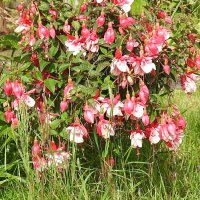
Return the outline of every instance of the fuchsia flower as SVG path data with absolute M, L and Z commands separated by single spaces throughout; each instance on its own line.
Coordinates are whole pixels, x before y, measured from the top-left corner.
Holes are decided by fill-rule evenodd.
M 144 83 L 143 81 L 140 85 L 140 89 L 139 96 L 142 103 L 145 104 L 147 103 L 149 96 L 149 91 L 147 87 Z
M 50 147 L 49 151 L 46 156 L 47 158 L 47 164 L 49 167 L 53 165 L 54 166 L 58 167 L 58 169 L 60 169 L 65 165 L 67 164 L 70 159 L 71 155 L 70 152 L 66 152 L 64 146 L 58 147 L 57 146 L 54 141 L 51 141 L 50 143 Z
M 82 51 L 83 51 L 82 45 L 78 37 L 72 37 L 74 36 L 69 37 L 68 35 L 68 39 L 65 43 L 66 48 L 67 46 L 68 51 L 72 52 L 74 56 L 75 55 L 76 55 Z
M 12 92 L 13 94 L 16 98 L 13 103 L 14 109 L 17 110 L 18 110 L 18 107 L 20 103 L 20 101 L 22 101 L 29 107 L 34 107 L 35 103 L 35 102 L 36 101 L 27 94 L 31 94 L 35 92 L 35 89 L 31 90 L 27 92 L 24 91 L 25 86 L 20 83 L 19 81 L 16 81 L 12 83 Z
M 51 18 L 54 20 L 56 20 L 57 16 L 58 15 L 56 10 L 52 8 L 50 9 L 49 10 L 49 14 L 51 14 Z
M 161 138 L 160 137 L 160 127 L 158 124 L 156 127 L 152 127 L 150 133 L 149 140 L 151 144 L 158 144 L 156 143 L 160 142 Z
M 10 96 L 12 93 L 12 84 L 9 79 L 8 79 L 5 84 L 4 87 L 4 91 L 7 96 Z
M 85 2 L 81 5 L 80 10 L 80 12 L 85 12 L 87 9 L 87 3 Z
M 113 3 L 121 7 L 124 11 L 124 12 L 128 13 L 131 9 L 131 4 L 135 1 L 133 0 L 112 0 Z
M 140 102 L 136 102 L 135 105 L 134 109 L 132 113 L 133 116 L 139 119 L 143 117 L 144 113 L 144 110 L 145 106 Z
M 97 132 L 99 136 L 105 138 L 103 139 L 107 139 L 111 137 L 109 136 L 114 136 L 115 134 L 113 126 L 110 121 L 104 119 L 104 118 L 101 114 L 100 119 L 100 120 L 97 125 Z
M 148 113 L 144 113 L 142 117 L 142 121 L 145 126 L 149 125 L 150 120 L 148 115 L 146 114 Z
M 123 104 L 120 100 L 119 102 L 120 96 L 121 95 L 117 95 L 113 100 L 113 101 L 107 98 L 104 98 L 100 97 L 97 99 L 101 102 L 102 102 L 100 109 L 102 109 L 104 114 L 106 111 L 106 113 L 108 117 L 115 116 L 123 116 L 122 111 L 121 111 L 123 107 Z M 100 111 L 101 113 L 101 110 Z
M 29 14 L 28 15 L 28 10 L 23 10 L 20 14 L 20 16 L 18 20 L 17 21 L 18 26 L 14 31 L 14 32 L 19 33 L 25 33 L 29 31 L 32 23 L 32 20 Z
M 104 35 L 104 41 L 108 44 L 112 44 L 115 40 L 116 35 L 114 31 L 112 26 L 112 22 L 109 22 L 108 24 L 108 28 Z
M 186 127 L 186 121 L 183 117 L 179 116 L 179 118 L 177 120 L 177 124 L 176 124 L 179 129 L 185 129 Z
M 141 148 L 142 146 L 142 141 L 145 137 L 145 135 L 143 131 L 139 130 L 134 130 L 136 131 L 132 131 L 130 136 L 131 142 L 132 149 L 133 148 Z
M 15 110 L 17 110 L 21 100 L 22 101 L 27 105 L 27 106 L 32 107 L 35 105 L 35 100 L 28 95 L 35 92 L 35 89 L 28 91 L 30 92 L 25 92 L 25 86 L 23 85 L 17 80 L 13 82 L 11 82 L 8 80 L 7 80 L 4 86 L 4 90 L 6 95 L 8 96 L 12 95 L 16 98 L 15 99 L 12 103 L 13 106 Z
M 127 94 L 126 96 L 126 100 L 124 104 L 124 111 L 127 115 L 131 115 L 135 107 L 135 100 L 132 98 L 130 98 L 130 94 Z
M 88 36 L 89 34 L 90 36 L 90 31 L 87 27 L 85 23 L 83 23 L 82 26 L 81 34 L 83 38 L 87 38 Z
M 46 39 L 48 39 L 50 35 L 48 28 L 47 28 L 44 26 L 43 26 L 41 22 L 38 24 L 37 34 L 38 36 L 41 40 Z
M 137 64 L 134 69 L 134 70 L 136 74 L 141 74 L 141 75 L 145 73 L 149 73 L 153 70 L 156 70 L 156 66 L 155 65 L 152 61 L 152 58 L 151 57 L 147 57 L 141 56 L 140 59 L 141 59 L 138 66 Z
M 29 44 L 31 47 L 35 44 L 36 40 L 33 34 L 30 36 Z
M 4 113 L 5 119 L 9 124 L 15 117 L 16 117 L 14 113 L 11 109 L 12 108 L 8 108 L 8 110 Z
M 22 2 L 17 6 L 17 9 L 20 13 L 24 8 L 24 3 Z
M 63 100 L 60 104 L 60 108 L 61 112 L 63 112 L 67 110 L 68 106 L 68 102 L 65 100 Z
M 134 40 L 133 40 L 131 36 L 130 35 L 126 45 L 126 49 L 130 52 L 132 52 L 133 48 L 138 46 L 140 44 Z
M 64 91 L 64 97 L 67 99 L 71 99 L 71 94 L 70 93 L 74 88 L 74 86 L 71 78 L 68 79 L 68 84 L 65 86 Z
M 55 29 L 54 28 L 52 24 L 49 31 L 49 33 L 52 39 L 53 38 L 54 39 L 56 35 Z
M 196 80 L 197 81 L 199 80 L 199 76 L 194 74 L 189 74 L 181 76 L 181 84 L 182 88 L 185 92 L 186 93 L 191 93 L 195 92 L 197 88 L 196 84 Z
M 97 19 L 97 21 L 98 27 L 102 27 L 104 25 L 105 21 L 105 14 L 102 10 L 101 14 Z
M 65 21 L 65 23 L 63 27 L 63 31 L 65 34 L 69 34 L 70 33 L 71 27 L 68 23 L 68 21 Z
M 194 60 L 196 66 L 199 71 L 200 69 L 200 54 L 196 56 Z
M 85 42 L 85 44 L 83 44 L 83 46 L 86 50 L 91 52 L 94 53 L 99 51 L 99 43 L 98 45 L 99 41 L 99 38 L 97 34 L 96 35 L 96 30 L 93 30 L 91 34 L 87 35 Z
M 157 14 L 158 19 L 164 19 L 166 17 L 166 13 L 163 11 L 159 11 Z
M 93 125 L 95 117 L 95 116 L 98 112 L 99 111 L 92 106 L 87 104 L 84 106 L 84 118 L 88 123 L 92 123 Z
M 39 145 L 38 140 L 34 140 L 34 144 L 32 148 L 32 158 L 33 166 L 36 171 L 41 172 L 45 170 L 47 166 L 47 162 L 41 155 L 41 149 Z
M 170 66 L 168 65 L 163 65 L 163 69 L 166 74 L 169 75 L 170 73 Z
M 66 129 L 68 134 L 70 134 L 70 141 L 72 142 L 79 143 L 77 144 L 82 143 L 84 142 L 84 138 L 87 138 L 89 136 L 88 133 L 88 132 L 84 126 L 80 124 L 80 120 L 77 118 L 75 122 L 76 123 L 74 123 L 70 126 L 67 128 Z
M 124 16 L 126 17 L 119 16 L 119 20 L 120 24 L 121 27 L 126 29 L 127 28 L 128 28 L 136 23 L 135 21 L 136 20 L 131 17 L 128 17 Z
M 111 73 L 117 76 L 124 72 L 130 73 L 128 72 L 130 72 L 129 68 L 127 64 L 126 57 L 124 56 L 122 56 L 122 52 L 117 48 L 116 50 L 115 57 L 112 61 L 111 66 L 110 64 L 111 69 Z

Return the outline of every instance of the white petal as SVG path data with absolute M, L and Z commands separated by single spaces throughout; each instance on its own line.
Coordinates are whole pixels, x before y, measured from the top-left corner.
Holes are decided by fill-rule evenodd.
M 25 102 L 26 105 L 30 107 L 34 107 L 35 103 L 35 100 L 29 96 L 27 95 L 23 95 L 23 97 L 22 97 L 24 102 Z

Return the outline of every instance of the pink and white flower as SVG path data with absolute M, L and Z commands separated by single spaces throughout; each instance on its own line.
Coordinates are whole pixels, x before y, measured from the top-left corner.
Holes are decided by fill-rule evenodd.
M 121 10 L 125 10 L 123 11 L 127 13 L 131 10 L 131 4 L 135 1 L 133 0 L 112 0 L 113 3 L 121 7 L 123 9 Z
M 73 37 L 71 37 L 65 42 L 65 46 L 66 46 L 68 51 L 73 53 L 73 55 L 77 55 L 78 54 L 82 51 L 83 51 L 82 44 L 80 42 L 79 38 L 76 38 L 72 36 Z
M 149 140 L 151 144 L 156 144 L 161 140 L 160 135 L 160 126 L 156 126 L 158 127 L 152 127 L 150 133 Z
M 108 44 L 112 44 L 115 40 L 116 35 L 112 26 L 112 22 L 109 22 L 108 24 L 108 28 L 104 35 L 104 41 Z
M 107 117 L 116 116 L 123 116 L 122 111 L 121 111 L 124 105 L 123 104 L 120 100 L 119 102 L 120 96 L 121 95 L 117 95 L 113 100 L 113 101 L 107 98 L 99 97 L 98 99 L 101 103 L 100 109 L 100 113 L 102 110 L 104 114 L 106 112 Z
M 99 111 L 92 106 L 87 104 L 84 106 L 84 118 L 88 123 L 92 123 L 93 125 L 95 118 L 95 116 L 98 112 Z
M 142 141 L 145 137 L 145 135 L 143 131 L 135 130 L 137 131 L 132 131 L 130 136 L 131 142 L 132 149 L 133 148 L 141 148 L 142 146 Z
M 122 73 L 126 73 L 124 72 L 128 73 L 130 72 L 129 68 L 127 64 L 126 57 L 124 56 L 122 56 L 122 54 L 120 50 L 118 49 L 117 49 L 115 54 L 115 58 L 112 61 L 111 66 L 110 64 L 111 69 L 111 73 L 117 76 L 121 74 Z
M 79 119 L 76 119 L 75 123 L 73 124 L 67 128 L 66 127 L 67 132 L 70 136 L 70 138 L 69 138 L 71 142 L 74 142 L 80 144 L 78 143 L 82 143 L 84 142 L 84 138 L 87 138 L 88 136 L 88 132 L 86 128 L 82 125 L 80 123 Z
M 199 76 L 194 74 L 187 74 L 189 75 L 185 75 L 181 77 L 181 85 L 183 89 L 185 92 L 186 93 L 191 93 L 196 92 L 197 89 L 196 82 L 197 81 L 199 80 Z
M 103 116 L 100 116 L 100 120 L 97 125 L 97 132 L 99 136 L 105 138 L 103 139 L 107 139 L 111 137 L 109 136 L 114 136 L 115 134 L 115 132 L 113 126 L 110 122 L 110 121 L 104 119 Z

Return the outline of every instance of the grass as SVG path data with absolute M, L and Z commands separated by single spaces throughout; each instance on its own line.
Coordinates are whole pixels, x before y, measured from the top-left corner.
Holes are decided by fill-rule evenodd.
M 150 160 L 139 159 L 138 161 L 126 162 L 122 159 L 118 164 L 121 168 L 109 170 L 104 175 L 99 168 L 84 168 L 78 160 L 72 163 L 68 172 L 64 174 L 56 174 L 56 172 L 52 172 L 45 175 L 46 178 L 41 177 L 40 181 L 38 180 L 32 174 L 32 182 L 29 186 L 16 181 L 11 183 L 10 186 L 5 189 L 0 191 L 0 199 L 69 199 L 107 199 L 144 199 L 160 200 L 177 199 L 194 200 L 199 199 L 200 191 L 200 158 L 199 154 L 200 150 L 200 141 L 199 137 L 200 123 L 200 103 L 199 105 L 200 89 L 198 92 L 189 97 L 181 91 L 175 91 L 174 100 L 182 112 L 187 121 L 187 128 L 183 142 L 179 150 L 175 153 L 164 152 L 162 153 L 157 153 L 154 161 Z

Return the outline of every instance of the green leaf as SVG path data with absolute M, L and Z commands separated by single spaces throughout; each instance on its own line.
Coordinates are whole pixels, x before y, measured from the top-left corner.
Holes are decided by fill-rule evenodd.
M 44 60 L 40 60 L 40 69 L 43 71 L 48 64 L 49 64 L 51 63 Z
M 57 119 L 53 121 L 52 121 L 50 125 L 51 128 L 54 129 L 59 128 L 57 127 L 61 124 L 62 120 L 58 119 Z
M 43 11 L 48 11 L 49 9 L 49 4 L 44 2 L 41 2 L 40 6 L 39 7 L 40 10 Z
M 74 21 L 73 20 L 72 25 L 77 32 L 80 28 L 80 23 L 78 21 Z
M 60 43 L 54 42 L 51 47 L 49 51 L 49 52 L 51 56 L 55 56 L 59 49 L 59 44 Z
M 145 4 L 145 0 L 135 0 L 131 6 L 131 12 L 130 10 L 131 15 L 141 15 L 143 11 L 143 8 Z
M 44 80 L 44 83 L 47 88 L 53 93 L 55 92 L 55 88 L 57 81 L 53 79 L 49 78 L 49 79 Z
M 107 55 L 108 52 L 107 51 L 105 48 L 101 47 L 100 49 L 103 54 Z
M 66 35 L 60 35 L 56 37 L 60 40 L 60 41 L 62 44 L 66 44 L 65 43 L 67 39 Z

